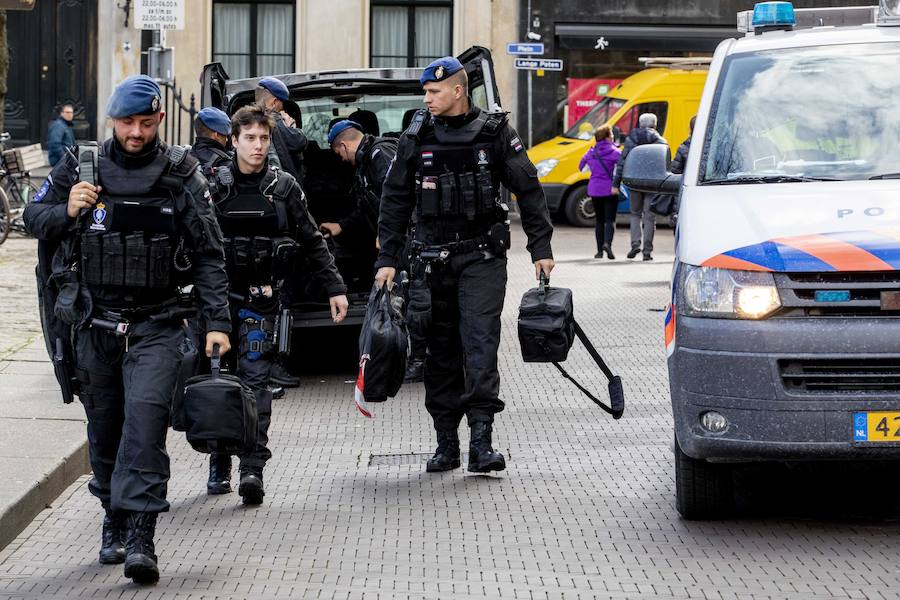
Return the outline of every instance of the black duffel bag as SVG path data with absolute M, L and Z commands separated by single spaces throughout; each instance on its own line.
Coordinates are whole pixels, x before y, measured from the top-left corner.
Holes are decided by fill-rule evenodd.
M 366 315 L 359 339 L 360 359 L 355 395 L 356 404 L 362 414 L 368 417 L 373 416 L 368 403 L 386 401 L 388 397 L 395 397 L 402 385 L 406 368 L 408 349 L 408 337 L 406 324 L 403 315 L 403 297 L 385 284 L 381 287 L 374 285 L 368 302 Z
M 542 272 L 539 287 L 528 290 L 523 296 L 519 309 L 518 332 L 524 362 L 552 363 L 558 370 L 596 404 L 616 419 L 621 418 L 624 412 L 624 393 L 621 378 L 613 374 L 575 319 L 572 290 L 565 288 L 553 288 L 549 286 L 549 280 Z M 576 337 L 581 340 L 587 350 L 609 381 L 608 388 L 611 402 L 608 407 L 572 377 L 559 363 L 565 361 Z
M 185 329 L 185 334 L 181 342 L 182 358 L 179 370 L 176 389 L 173 397 L 170 424 L 174 431 L 187 432 L 184 409 L 184 393 L 186 384 L 197 374 L 200 361 L 200 355 L 193 338 L 193 333 Z
M 211 362 L 211 374 L 195 376 L 188 380 L 185 386 L 183 400 L 183 412 L 187 440 L 196 451 L 206 453 L 220 452 L 230 454 L 242 454 L 253 450 L 256 446 L 258 417 L 255 398 L 251 389 L 235 376 L 220 373 L 221 360 L 218 345 L 215 345 Z

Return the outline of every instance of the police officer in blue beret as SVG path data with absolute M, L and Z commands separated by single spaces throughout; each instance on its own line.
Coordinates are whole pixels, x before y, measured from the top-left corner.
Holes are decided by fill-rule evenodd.
M 302 184 L 303 180 L 303 154 L 308 144 L 307 138 L 299 128 L 288 125 L 285 121 L 284 114 L 287 103 L 292 103 L 287 86 L 279 79 L 272 77 L 265 77 L 259 81 L 255 93 L 255 101 L 271 111 L 275 114 L 276 128 L 273 134 L 270 155 L 270 163 L 281 168 L 289 173 Z M 299 127 L 300 123 L 294 123 Z
M 217 108 L 211 107 L 205 107 L 199 111 L 194 121 L 194 128 L 196 136 L 190 152 L 199 162 L 204 174 L 209 175 L 212 169 L 230 162 L 231 156 L 227 150 L 228 141 L 231 134 L 231 120 L 225 112 Z
M 376 282 L 392 282 L 400 262 L 407 228 L 414 211 L 417 219 L 413 248 L 427 265 L 432 301 L 432 317 L 427 337 L 428 355 L 425 366 L 425 405 L 433 420 L 437 435 L 437 450 L 426 466 L 429 472 L 444 471 L 461 467 L 458 426 L 465 415 L 471 430 L 468 470 L 480 473 L 505 469 L 505 457 L 492 448 L 492 428 L 495 415 L 505 407 L 499 396 L 498 350 L 500 338 L 500 321 L 507 279 L 506 254 L 510 241 L 506 206 L 500 202 L 501 184 L 516 194 L 536 278 L 542 273 L 549 274 L 554 266 L 551 249 L 552 228 L 544 195 L 533 164 L 526 155 L 524 145 L 503 112 L 488 112 L 474 106 L 469 95 L 467 74 L 462 64 L 451 56 L 430 63 L 421 76 L 426 109 L 418 111 L 400 138 L 397 156 L 383 186 L 379 231 L 381 247 Z
M 106 108 L 115 134 L 100 145 L 84 145 L 58 163 L 23 215 L 29 232 L 39 239 L 42 319 L 49 348 L 62 357 L 58 378 L 65 391 L 71 382 L 85 409 L 93 477 L 88 488 L 105 510 L 99 559 L 103 564 L 124 563 L 124 575 L 139 583 L 154 583 L 159 578 L 154 539 L 157 514 L 168 510 L 169 457 L 164 449 L 171 405 L 182 356 L 182 318 L 199 310 L 206 328 L 205 343 L 207 357 L 217 344 L 223 353 L 229 351 L 230 320 L 222 235 L 209 203 L 208 185 L 186 148 L 164 144 L 157 135 L 163 118 L 160 89 L 151 78 L 141 75 L 127 78 L 116 87 Z M 181 287 L 193 283 L 192 297 Z

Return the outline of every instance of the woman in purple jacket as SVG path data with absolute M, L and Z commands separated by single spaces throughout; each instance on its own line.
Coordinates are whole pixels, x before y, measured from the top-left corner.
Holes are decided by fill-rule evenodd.
M 613 172 L 621 154 L 620 150 L 614 145 L 612 129 L 607 125 L 601 125 L 595 132 L 596 143 L 581 159 L 578 169 L 583 170 L 587 164 L 591 173 L 588 185 L 588 195 L 592 198 L 595 214 L 595 232 L 597 251 L 594 258 L 602 258 L 604 251 L 609 259 L 615 258 L 611 247 L 615 230 L 618 201 L 618 189 L 613 187 Z

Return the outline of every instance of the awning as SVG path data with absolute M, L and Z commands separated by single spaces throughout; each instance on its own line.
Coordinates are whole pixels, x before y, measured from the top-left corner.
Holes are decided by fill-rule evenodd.
M 741 37 L 736 28 L 688 26 L 613 25 L 597 24 L 555 24 L 555 32 L 559 48 L 568 49 L 594 49 L 600 52 L 604 50 L 653 51 L 675 51 L 712 52 L 723 39 Z

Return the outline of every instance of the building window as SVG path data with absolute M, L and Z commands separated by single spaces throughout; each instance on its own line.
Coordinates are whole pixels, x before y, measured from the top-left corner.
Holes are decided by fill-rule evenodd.
M 371 43 L 370 62 L 372 67 L 424 67 L 434 59 L 451 54 L 452 22 L 452 2 L 444 0 L 372 0 L 371 13 Z
M 229 76 L 236 79 L 294 72 L 294 13 L 294 0 L 272 0 L 265 2 L 239 2 L 231 0 L 214 0 L 213 11 L 213 61 L 221 62 Z

